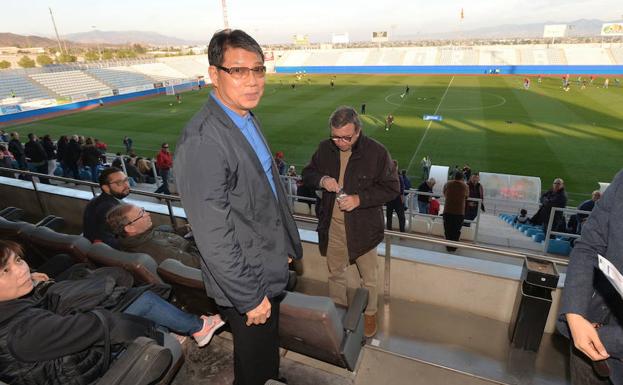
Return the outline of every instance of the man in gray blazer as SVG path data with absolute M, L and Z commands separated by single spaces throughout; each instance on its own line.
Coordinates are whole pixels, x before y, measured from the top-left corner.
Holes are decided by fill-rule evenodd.
M 623 301 L 621 296 L 598 268 L 597 254 L 601 254 L 619 270 L 623 272 L 623 169 L 617 175 L 596 204 L 586 223 L 582 228 L 581 238 L 577 241 L 571 254 L 564 287 L 558 327 L 562 334 L 571 338 L 573 343 L 571 355 L 571 378 L 572 384 L 590 385 L 595 384 L 623 384 Z M 609 366 L 609 379 L 598 377 L 591 367 L 591 360 L 598 373 L 607 374 Z
M 269 379 L 278 379 L 279 361 L 278 338 L 279 300 L 287 284 L 289 258 L 302 258 L 302 249 L 297 228 L 288 207 L 286 194 L 259 123 L 251 110 L 257 106 L 263 94 L 265 79 L 264 57 L 261 48 L 254 39 L 241 30 L 222 30 L 213 36 L 208 46 L 209 74 L 214 87 L 207 102 L 186 126 L 176 148 L 174 170 L 183 205 L 193 229 L 196 242 L 202 256 L 202 270 L 207 293 L 219 304 L 219 310 L 230 325 L 234 340 L 234 362 L 235 384 L 263 384 Z

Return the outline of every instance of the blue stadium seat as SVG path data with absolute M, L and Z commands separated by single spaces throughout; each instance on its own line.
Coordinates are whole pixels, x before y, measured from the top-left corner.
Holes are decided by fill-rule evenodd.
M 571 250 L 570 242 L 565 240 L 555 239 L 551 239 L 548 246 L 547 252 L 550 253 L 567 256 L 570 254 Z
M 532 235 L 532 239 L 536 242 L 539 243 L 543 242 L 545 238 L 545 234 L 543 232 L 539 232 Z

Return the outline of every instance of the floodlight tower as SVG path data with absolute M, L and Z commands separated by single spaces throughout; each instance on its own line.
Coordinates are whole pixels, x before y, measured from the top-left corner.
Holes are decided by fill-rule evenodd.
M 60 38 L 58 32 L 57 28 L 51 7 L 49 7 L 51 18 L 55 32 L 57 40 L 59 46 L 59 50 L 62 54 L 63 52 L 63 51 Z
M 222 0 L 222 10 L 223 14 L 224 28 L 227 29 L 229 28 L 228 18 L 227 11 L 227 7 L 226 0 Z

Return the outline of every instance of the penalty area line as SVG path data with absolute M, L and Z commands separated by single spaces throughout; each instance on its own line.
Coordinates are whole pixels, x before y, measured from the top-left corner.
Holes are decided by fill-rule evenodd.
M 428 133 L 431 126 L 434 121 L 430 120 L 426 128 L 425 132 L 417 146 L 415 151 L 408 165 L 407 170 L 407 174 L 412 167 L 414 160 L 415 160 L 420 149 Z M 444 93 L 441 98 L 439 103 L 433 115 L 437 115 L 440 107 L 444 100 L 453 81 L 454 77 L 453 75 Z

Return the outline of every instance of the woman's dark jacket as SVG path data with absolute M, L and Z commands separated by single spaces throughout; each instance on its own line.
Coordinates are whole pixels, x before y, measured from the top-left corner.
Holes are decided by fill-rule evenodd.
M 0 302 L 0 380 L 13 385 L 29 384 L 91 384 L 106 371 L 104 354 L 105 336 L 103 322 L 91 311 L 95 309 L 107 320 L 112 345 L 118 347 L 120 343 L 128 343 L 140 335 L 159 339 L 159 333 L 152 322 L 142 318 L 119 313 L 148 288 L 131 288 L 132 278 L 125 271 L 115 268 L 103 268 L 83 279 L 54 283 L 46 287 L 45 293 L 41 294 L 40 285 L 27 295 L 13 300 Z

